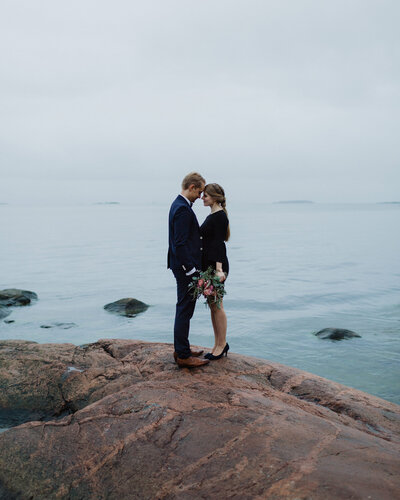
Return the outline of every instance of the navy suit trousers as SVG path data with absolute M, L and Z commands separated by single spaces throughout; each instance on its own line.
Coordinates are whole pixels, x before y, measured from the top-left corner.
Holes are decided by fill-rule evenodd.
M 191 355 L 190 344 L 188 339 L 189 333 L 190 321 L 193 315 L 196 303 L 188 289 L 188 285 L 191 283 L 193 275 L 187 277 L 183 270 L 177 269 L 172 269 L 173 273 L 176 279 L 177 285 L 177 298 L 175 319 L 174 328 L 174 346 L 179 358 L 186 359 Z

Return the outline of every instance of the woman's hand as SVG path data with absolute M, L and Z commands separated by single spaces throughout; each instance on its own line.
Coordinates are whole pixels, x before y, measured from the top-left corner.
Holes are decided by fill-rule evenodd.
M 226 280 L 226 276 L 224 272 L 222 271 L 216 271 L 215 274 L 219 279 L 219 280 L 221 283 L 225 281 Z

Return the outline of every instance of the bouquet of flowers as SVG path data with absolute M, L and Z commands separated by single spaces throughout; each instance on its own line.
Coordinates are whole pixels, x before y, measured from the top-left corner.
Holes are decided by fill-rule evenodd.
M 192 281 L 189 285 L 189 289 L 191 290 L 194 300 L 199 299 L 202 295 L 206 299 L 204 303 L 206 306 L 215 303 L 220 310 L 222 299 L 226 292 L 223 285 L 218 276 L 215 275 L 215 270 L 210 266 L 206 271 L 200 272 L 199 276 L 193 277 Z

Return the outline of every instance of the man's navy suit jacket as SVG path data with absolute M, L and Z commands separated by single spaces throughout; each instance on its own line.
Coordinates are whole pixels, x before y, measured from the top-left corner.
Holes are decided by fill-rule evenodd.
M 169 238 L 168 261 L 168 268 L 175 269 L 182 269 L 187 272 L 194 268 L 201 269 L 201 257 L 202 249 L 199 225 L 196 216 L 184 196 L 178 195 L 171 206 L 169 214 Z

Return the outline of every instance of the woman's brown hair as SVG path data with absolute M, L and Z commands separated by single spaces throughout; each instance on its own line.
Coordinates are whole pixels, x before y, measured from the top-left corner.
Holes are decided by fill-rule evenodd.
M 204 191 L 218 203 L 219 203 L 228 217 L 228 213 L 226 207 L 226 199 L 224 190 L 219 184 L 215 183 L 205 185 Z M 225 237 L 225 241 L 228 241 L 230 237 L 230 226 L 228 222 L 227 232 Z

